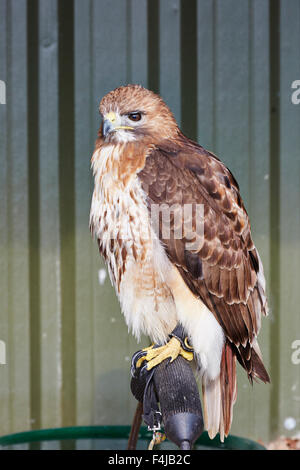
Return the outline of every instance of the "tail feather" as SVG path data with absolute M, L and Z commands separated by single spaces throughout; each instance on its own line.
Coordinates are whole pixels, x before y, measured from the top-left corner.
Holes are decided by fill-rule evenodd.
M 232 422 L 233 414 L 233 406 L 236 401 L 237 395 L 236 362 L 236 353 L 238 350 L 230 343 L 226 341 L 223 347 L 222 356 L 220 366 L 220 375 L 211 381 L 206 374 L 203 375 L 202 382 L 203 400 L 204 418 L 205 426 L 211 439 L 219 432 L 222 443 L 225 437 L 229 434 Z M 257 341 L 255 340 L 251 348 L 248 363 L 248 367 L 244 366 L 248 373 L 248 377 L 251 382 L 255 379 L 259 379 L 266 383 L 271 381 L 263 364 L 261 354 Z
M 262 357 L 259 346 L 257 341 L 255 340 L 253 344 L 251 359 L 252 360 L 252 364 L 251 379 L 259 379 L 261 380 L 265 383 L 270 383 L 270 378 L 264 366 L 262 359 Z
M 233 411 L 233 406 L 236 400 L 237 393 L 236 370 L 236 357 L 227 341 L 223 348 L 221 363 L 221 373 L 216 379 L 211 380 L 204 374 L 202 382 L 204 416 L 205 426 L 211 439 L 213 439 L 219 431 L 221 442 L 229 433 L 232 421 Z
M 223 428 L 220 423 L 224 420 L 221 417 L 222 413 L 221 404 L 221 395 L 220 380 L 220 376 L 213 380 L 208 379 L 204 374 L 202 383 L 203 393 L 203 401 L 204 417 L 205 427 L 207 430 L 210 438 L 213 439 L 218 432 L 223 433 Z
M 224 433 L 226 437 L 229 433 L 232 421 L 233 413 L 233 406 L 236 401 L 237 395 L 236 365 L 236 357 L 230 345 L 226 342 L 224 346 L 222 355 L 221 364 L 221 381 L 222 401 L 222 405 L 224 420 Z

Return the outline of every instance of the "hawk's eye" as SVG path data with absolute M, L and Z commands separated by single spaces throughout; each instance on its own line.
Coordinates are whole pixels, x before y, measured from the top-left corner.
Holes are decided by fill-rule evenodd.
M 132 112 L 134 113 L 129 113 L 128 115 L 129 119 L 136 122 L 141 120 L 141 113 L 137 112 Z

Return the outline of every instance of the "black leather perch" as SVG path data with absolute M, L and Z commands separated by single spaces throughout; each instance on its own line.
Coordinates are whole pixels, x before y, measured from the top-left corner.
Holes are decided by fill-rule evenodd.
M 191 449 L 195 441 L 203 433 L 203 419 L 200 398 L 197 384 L 189 362 L 180 355 L 172 362 L 166 360 L 148 372 L 145 368 L 132 368 L 133 376 L 131 382 L 131 390 L 136 399 L 143 403 L 143 419 L 150 429 L 157 429 L 163 423 L 166 436 L 181 449 L 186 450 Z

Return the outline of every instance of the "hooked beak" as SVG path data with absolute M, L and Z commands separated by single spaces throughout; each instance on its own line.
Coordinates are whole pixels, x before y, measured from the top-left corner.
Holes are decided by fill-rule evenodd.
M 128 126 L 123 126 L 119 124 L 121 124 L 120 119 L 116 114 L 115 112 L 110 112 L 104 116 L 103 129 L 103 136 L 105 137 L 110 133 L 119 129 L 135 130 L 133 129 L 135 128 Z
M 103 136 L 106 137 L 107 135 L 108 134 L 114 130 L 114 126 L 112 122 L 108 119 L 105 119 L 103 123 Z
M 103 136 L 106 137 L 110 132 L 114 131 L 115 128 L 117 124 L 117 118 L 116 113 L 111 111 L 104 116 L 103 131 Z

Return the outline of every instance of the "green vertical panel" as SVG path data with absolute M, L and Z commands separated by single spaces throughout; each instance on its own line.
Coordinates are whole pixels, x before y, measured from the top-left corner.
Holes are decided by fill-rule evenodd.
M 93 5 L 92 22 L 91 26 L 93 29 L 93 48 L 94 84 L 96 95 L 96 105 L 104 94 L 121 85 L 125 85 L 127 81 L 127 2 L 120 0 L 115 0 L 113 4 L 108 0 L 94 0 Z
M 93 260 L 97 255 L 97 247 L 92 242 L 89 230 L 89 217 L 92 183 L 90 167 L 90 160 L 96 136 L 93 132 L 92 117 L 92 101 L 91 97 L 92 87 L 92 32 L 90 25 L 92 18 L 92 1 L 76 0 L 74 17 L 75 21 L 75 113 L 75 204 L 76 210 L 75 214 L 76 222 L 75 228 L 76 274 L 75 300 L 76 304 L 76 351 L 77 425 L 87 425 L 91 423 L 94 398 L 93 375 L 94 365 L 93 346 L 94 338 L 93 309 Z
M 197 53 L 197 0 L 191 0 L 188 2 L 181 0 L 181 19 L 180 23 L 181 29 L 181 38 L 180 42 L 181 56 L 181 74 L 180 74 L 182 93 L 181 100 L 181 119 L 182 123 L 181 128 L 184 134 L 194 140 L 197 139 Z
M 248 175 L 244 168 L 248 166 L 249 134 L 249 29 L 249 15 L 248 0 L 229 0 L 225 2 L 216 0 L 215 17 L 215 49 L 214 53 L 215 69 L 215 118 L 216 140 L 214 146 L 215 153 L 220 156 L 225 163 L 229 165 L 240 183 L 244 200 L 248 198 Z
M 27 155 L 27 134 L 26 66 L 26 1 L 10 1 L 8 7 L 7 26 L 9 30 L 8 59 L 8 94 L 7 98 L 8 114 L 8 154 L 7 193 L 9 207 L 7 220 L 9 233 L 8 252 L 9 259 L 7 276 L 8 282 L 9 330 L 7 364 L 10 375 L 10 421 L 11 429 L 16 430 L 26 429 L 29 425 L 29 341 L 28 332 L 29 320 L 28 271 L 28 227 L 27 218 L 28 214 Z
M 249 197 L 248 188 L 249 126 L 249 32 L 249 12 L 247 0 L 230 0 L 225 3 L 221 1 L 216 1 L 214 32 L 215 90 L 214 115 L 215 137 L 213 150 L 217 155 L 231 170 L 239 182 L 243 199 L 246 203 Z M 254 417 L 255 399 L 244 370 L 238 364 L 238 395 L 234 410 L 232 432 L 246 436 L 252 435 L 254 430 Z
M 148 28 L 147 21 L 147 0 L 128 0 L 127 15 L 128 20 L 127 25 L 128 31 L 127 36 L 128 75 L 128 83 L 136 83 L 141 85 L 147 87 L 148 66 L 147 47 Z
M 200 144 L 209 150 L 213 148 L 214 144 L 214 108 L 215 86 L 214 40 L 214 19 L 215 3 L 210 0 L 198 0 L 197 5 L 197 82 L 197 102 L 198 140 Z
M 37 130 L 39 126 L 38 115 L 38 110 L 39 106 L 38 99 L 39 90 L 38 71 L 38 0 L 31 0 L 27 2 L 27 35 L 28 69 L 27 77 L 28 83 L 28 107 L 30 111 L 30 118 L 28 121 L 28 143 L 29 203 L 29 266 L 30 270 L 29 277 L 30 291 L 29 289 L 30 305 L 30 379 L 31 385 L 30 389 L 31 395 L 31 425 L 32 429 L 39 429 L 41 424 L 40 421 L 40 410 L 41 406 L 40 397 L 40 274 L 39 215 L 39 195 L 40 191 L 39 178 L 39 134 Z M 39 446 L 31 446 L 36 448 Z
M 76 401 L 75 342 L 76 329 L 75 320 L 75 209 L 74 198 L 75 194 L 74 143 L 74 33 L 74 1 L 68 2 L 58 2 L 59 32 L 58 66 L 59 70 L 59 118 L 58 122 L 59 130 L 59 215 L 60 237 L 61 285 L 61 343 L 62 365 L 62 398 L 61 409 L 63 426 L 75 425 L 76 414 L 75 407 Z M 62 449 L 73 448 L 74 443 L 63 442 Z
M 300 3 L 296 0 L 288 2 L 281 2 L 280 17 L 281 42 L 280 47 L 280 182 L 280 321 L 279 325 L 280 337 L 278 347 L 280 351 L 279 378 L 279 395 L 280 399 L 279 422 L 279 434 L 299 434 L 300 422 L 300 365 L 292 362 L 292 343 L 300 338 L 300 324 L 299 315 L 300 293 L 299 287 L 300 273 L 300 247 L 299 243 L 300 223 L 299 203 L 300 199 L 299 177 L 300 173 L 300 105 L 292 104 L 291 97 L 292 92 L 291 85 L 293 81 L 300 79 L 299 42 L 300 44 Z M 297 427 L 289 430 L 286 426 L 286 418 L 294 419 Z
M 270 190 L 269 145 L 269 9 L 269 2 L 265 0 L 255 0 L 251 5 L 251 9 L 249 13 L 249 75 L 248 79 L 249 89 L 249 140 L 248 167 L 245 163 L 245 169 L 248 173 L 248 194 L 247 207 L 251 223 L 253 239 L 262 259 L 267 285 L 267 295 L 271 295 L 269 282 L 270 270 Z M 272 389 L 270 385 L 254 384 L 253 397 L 254 408 L 253 415 L 253 428 L 249 436 L 266 442 L 270 436 L 269 407 Z M 259 342 L 263 356 L 264 364 L 270 373 L 270 327 L 272 319 L 268 317 L 262 319 L 262 325 L 259 337 Z
M 270 198 L 270 274 L 269 278 L 270 290 L 269 300 L 271 308 L 271 319 L 270 334 L 271 338 L 270 349 L 270 355 L 271 359 L 270 366 L 272 398 L 270 404 L 270 424 L 272 431 L 275 430 L 275 436 L 277 433 L 279 420 L 280 398 L 280 376 L 279 372 L 280 352 L 279 346 L 280 338 L 280 299 L 281 295 L 280 282 L 280 0 L 275 0 L 269 3 L 269 68 L 270 78 L 269 82 L 270 90 Z
M 41 303 L 40 307 L 41 323 L 41 427 L 53 427 L 61 425 L 61 398 L 62 376 L 61 351 L 61 276 L 59 222 L 59 169 L 58 146 L 58 14 L 56 1 L 40 0 L 39 5 L 39 128 L 40 200 L 40 291 Z
M 4 341 L 7 349 L 9 337 L 9 316 L 8 293 L 8 243 L 9 238 L 8 227 L 8 164 L 9 160 L 8 155 L 8 143 L 7 139 L 8 131 L 8 104 L 4 105 L 0 103 L 0 340 Z M 1 384 L 0 393 L 0 434 L 11 431 L 10 422 L 10 378 L 9 374 L 10 368 L 6 365 L 0 365 L 0 380 Z M 8 69 L 7 71 L 8 59 L 7 55 L 8 37 L 7 24 L 6 20 L 8 13 L 6 0 L 0 0 L 0 80 L 3 80 L 7 85 Z
M 181 73 L 180 62 L 180 4 L 180 0 L 166 0 L 160 2 L 159 19 L 159 40 L 160 38 L 159 48 L 160 56 L 159 54 L 160 63 L 159 61 L 160 78 L 159 82 L 160 94 L 169 106 L 174 114 L 179 126 L 180 126 L 181 110 L 181 88 L 180 71 Z
M 148 88 L 157 93 L 159 93 L 159 84 L 160 80 L 159 71 L 159 37 L 160 33 L 159 22 L 159 0 L 147 0 L 148 33 L 148 45 L 147 49 L 148 67 Z
M 268 110 L 268 87 L 264 91 L 263 96 L 259 96 L 259 90 L 254 90 L 254 82 L 260 80 L 263 84 L 266 77 L 266 68 L 261 69 L 257 64 L 258 50 L 254 48 L 252 40 L 258 42 L 260 33 L 267 27 L 266 5 L 262 2 L 259 3 L 231 0 L 227 2 L 216 2 L 214 14 L 214 83 L 215 109 L 213 110 L 215 131 L 214 142 L 214 149 L 217 154 L 231 170 L 239 182 L 242 196 L 247 208 L 256 190 L 255 186 L 263 178 L 258 167 L 253 171 L 251 158 L 261 158 L 264 163 L 259 164 L 266 166 L 268 161 L 267 144 L 264 133 L 260 135 L 253 146 L 257 134 L 257 120 L 261 119 L 259 106 L 263 103 Z M 261 431 L 264 438 L 268 430 L 266 411 L 261 411 L 267 408 L 267 393 L 259 390 L 266 385 L 256 385 L 252 388 L 248 382 L 245 372 L 238 367 L 238 398 L 234 411 L 234 418 L 232 432 L 246 436 L 255 437 Z M 262 147 L 264 151 L 264 156 L 255 157 L 256 152 Z M 266 196 L 268 192 L 268 186 L 264 182 L 262 193 Z M 257 230 L 267 230 L 267 226 L 259 227 L 260 222 L 257 218 Z M 267 221 L 268 209 L 266 205 L 264 215 Z M 255 203 L 252 207 L 254 216 L 256 209 Z M 263 403 L 258 407 L 257 403 L 263 399 Z M 258 21 L 263 21 L 262 26 Z
M 8 281 L 8 299 L 9 327 L 7 365 L 9 369 L 10 389 L 10 429 L 15 431 L 29 428 L 30 406 L 29 322 L 29 287 L 28 283 L 29 275 L 28 250 L 28 182 L 27 127 L 27 83 L 26 76 L 27 64 L 26 41 L 26 0 L 14 1 L 7 2 L 7 26 L 9 34 L 7 58 L 8 63 L 7 86 L 8 90 L 7 101 L 7 188 L 8 213 L 7 217 L 8 239 L 8 270 L 6 274 Z

